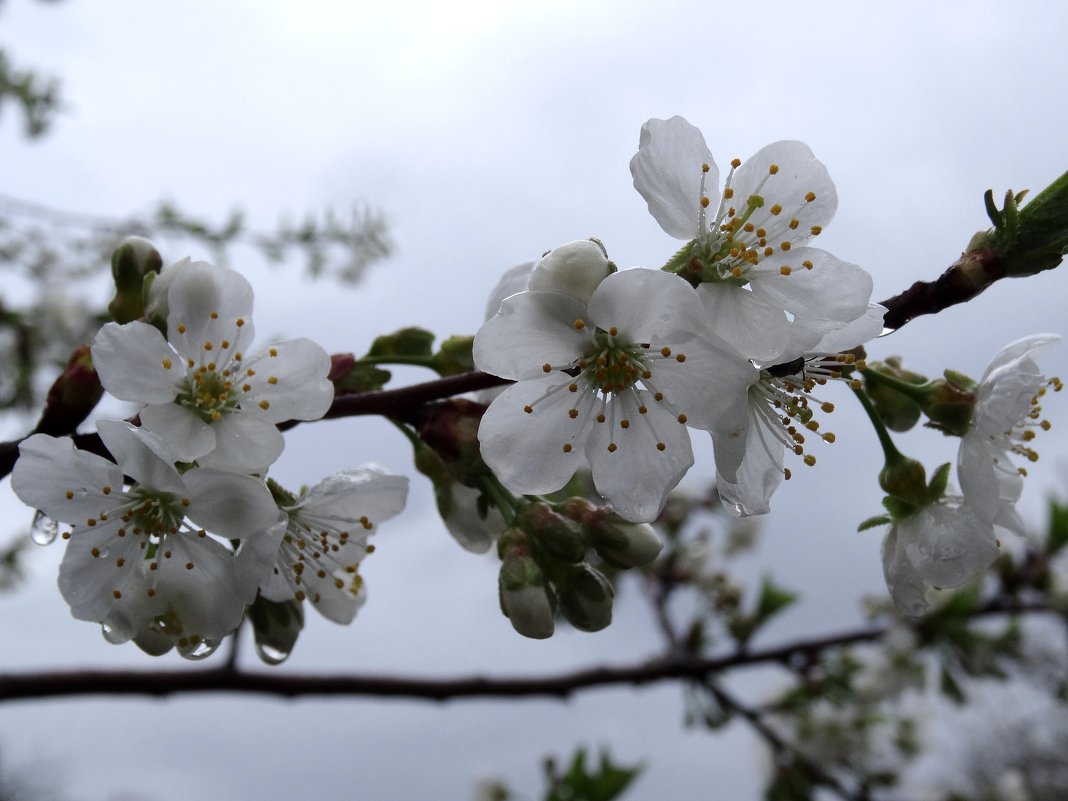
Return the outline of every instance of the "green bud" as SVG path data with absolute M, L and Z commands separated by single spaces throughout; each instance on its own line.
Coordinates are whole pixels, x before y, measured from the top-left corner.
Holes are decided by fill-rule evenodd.
M 124 239 L 112 254 L 111 268 L 116 290 L 116 294 L 109 303 L 108 310 L 114 320 L 121 324 L 141 319 L 144 314 L 143 284 L 146 276 L 150 274 L 157 274 L 162 268 L 162 259 L 154 244 L 150 241 L 141 237 L 132 236 Z
M 473 359 L 473 336 L 453 336 L 443 341 L 435 358 L 437 372 L 443 376 L 455 375 L 475 370 Z
M 561 610 L 570 623 L 576 628 L 585 631 L 598 631 L 608 626 L 611 622 L 614 589 L 606 577 L 587 563 L 581 563 L 571 567 L 558 587 L 558 593 Z
M 879 474 L 879 486 L 892 497 L 911 505 L 922 506 L 928 502 L 928 489 L 925 470 L 924 466 L 919 461 L 899 455 L 895 459 L 889 460 Z
M 537 639 L 546 639 L 554 634 L 555 620 L 550 595 L 541 569 L 533 559 L 527 556 L 512 556 L 503 560 L 499 574 L 499 595 L 501 610 L 510 621 L 516 631 L 524 636 Z
M 655 560 L 663 548 L 663 543 L 652 526 L 646 523 L 612 523 L 606 520 L 591 530 L 592 544 L 597 553 L 609 564 L 625 569 L 649 564 Z
M 516 525 L 524 530 L 539 549 L 565 562 L 580 562 L 585 555 L 587 544 L 582 530 L 579 525 L 567 517 L 554 511 L 548 504 L 538 502 L 526 505 L 517 514 Z
M 478 427 L 486 407 L 468 400 L 458 398 L 426 405 L 423 409 L 417 430 L 421 439 L 438 454 L 456 479 L 470 486 L 478 486 L 480 477 L 487 475 L 489 471 L 481 457 L 478 441 Z
M 886 427 L 894 431 L 908 431 L 917 423 L 921 413 L 921 409 L 915 398 L 878 379 L 884 376 L 889 376 L 902 382 L 919 386 L 926 382 L 926 378 L 903 368 L 898 357 L 890 357 L 884 362 L 868 362 L 868 369 L 863 372 L 864 388 Z
M 951 371 L 946 371 L 947 379 L 937 379 L 928 383 L 925 387 L 926 391 L 922 405 L 922 409 L 933 425 L 948 434 L 961 436 L 968 431 L 977 397 L 968 389 L 954 382 L 953 377 L 956 376 L 974 387 L 974 382 Z

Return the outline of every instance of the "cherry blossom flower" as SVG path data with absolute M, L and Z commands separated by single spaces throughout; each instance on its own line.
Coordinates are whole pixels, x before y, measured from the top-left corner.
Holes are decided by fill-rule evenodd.
M 895 606 L 906 616 L 921 616 L 928 608 L 927 587 L 952 588 L 961 585 L 992 564 L 999 552 L 992 522 L 981 514 L 970 502 L 948 498 L 944 500 L 922 507 L 913 514 L 893 523 L 882 544 L 882 557 L 885 580 Z
M 210 468 L 194 468 L 180 475 L 174 466 L 174 455 L 159 437 L 121 421 L 99 421 L 99 436 L 118 463 L 75 449 L 71 439 L 38 434 L 22 442 L 11 485 L 22 501 L 71 526 L 68 545 L 60 568 L 59 587 L 75 618 L 101 623 L 110 642 L 121 642 L 144 636 L 176 646 L 183 655 L 201 655 L 238 626 L 269 566 L 257 553 L 264 542 L 277 548 L 280 514 L 264 484 L 252 477 Z M 209 533 L 227 540 L 242 540 L 253 546 L 249 554 L 240 558 Z M 124 488 L 124 474 L 134 481 Z
M 480 370 L 518 381 L 494 400 L 481 421 L 479 436 L 483 458 L 512 492 L 539 494 L 559 490 L 579 468 L 589 465 L 595 485 L 624 519 L 641 522 L 655 519 L 665 499 L 694 461 L 686 425 L 727 433 L 745 425 L 746 389 L 757 378 L 757 370 L 708 330 L 703 309 L 691 287 L 676 276 L 655 270 L 635 269 L 614 273 L 600 282 L 587 303 L 558 292 L 530 291 L 504 299 L 499 312 L 475 335 L 474 358 Z
M 181 461 L 197 461 L 200 465 L 255 472 L 264 470 L 280 456 L 285 443 L 275 424 L 289 419 L 310 420 L 323 416 L 333 399 L 333 388 L 327 377 L 331 360 L 318 344 L 303 338 L 266 346 L 250 356 L 245 353 L 253 338 L 251 285 L 238 273 L 201 262 L 190 262 L 172 266 L 168 296 L 167 339 L 148 323 L 107 324 L 100 330 L 92 346 L 93 361 L 104 387 L 117 398 L 141 404 L 140 416 L 143 427 L 163 437 Z
M 791 469 L 784 467 L 784 452 L 790 450 L 808 466 L 816 464 L 815 456 L 806 452 L 806 438 L 817 438 L 829 443 L 835 442 L 835 434 L 827 431 L 821 432 L 817 412 L 832 413 L 835 406 L 813 394 L 829 381 L 843 378 L 843 368 L 856 367 L 854 356 L 842 353 L 872 339 L 882 331 L 885 308 L 874 304 L 864 316 L 825 335 L 812 351 L 786 362 L 761 368 L 759 380 L 748 389 L 747 425 L 737 430 L 713 435 L 717 464 L 725 463 L 727 470 L 717 469 L 717 490 L 728 511 L 741 517 L 770 512 L 770 498 L 783 480 L 792 477 Z M 791 356 L 793 346 L 788 346 L 783 355 Z M 734 479 L 726 477 L 736 467 Z
M 718 191 L 719 171 L 699 130 L 678 115 L 668 120 L 651 119 L 642 127 L 639 149 L 630 164 L 636 190 L 646 199 L 650 212 L 667 234 L 687 242 L 668 267 L 694 284 L 712 319 L 713 331 L 757 362 L 782 361 L 781 355 L 790 342 L 808 350 L 825 334 L 865 314 L 873 285 L 866 271 L 806 244 L 832 220 L 837 204 L 836 190 L 825 168 L 802 142 L 780 141 L 764 147 L 748 161 L 733 160 L 717 205 L 711 199 Z
M 1059 335 L 1043 334 L 1023 338 L 1002 349 L 989 364 L 975 393 L 976 401 L 969 430 L 963 435 L 958 455 L 958 470 L 964 496 L 997 525 L 1021 535 L 1025 535 L 1025 526 L 1014 507 L 1022 492 L 1025 468 L 1015 466 L 1010 455 L 1020 456 L 1029 461 L 1037 461 L 1038 455 L 1031 444 L 1037 429 L 1049 430 L 1049 422 L 1041 419 L 1041 399 L 1049 386 L 1060 391 L 1062 384 L 1058 378 L 1046 379 L 1032 357 L 1034 353 L 1060 340 Z
M 404 509 L 408 490 L 408 478 L 365 467 L 336 474 L 323 480 L 299 497 L 281 507 L 286 516 L 287 524 L 273 569 L 261 588 L 262 595 L 270 601 L 307 600 L 327 619 L 342 624 L 350 623 L 365 599 L 364 582 L 358 572 L 359 562 L 375 548 L 367 542 L 378 523 L 396 516 Z

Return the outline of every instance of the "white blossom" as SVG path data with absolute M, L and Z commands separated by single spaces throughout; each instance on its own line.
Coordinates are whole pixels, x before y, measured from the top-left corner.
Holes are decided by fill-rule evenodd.
M 927 588 L 951 588 L 959 586 L 992 564 L 998 554 L 998 545 L 991 520 L 983 517 L 968 501 L 948 499 L 922 507 L 908 517 L 893 523 L 882 545 L 882 557 L 885 580 L 895 606 L 905 615 L 916 617 L 921 615 L 928 609 Z
M 253 557 L 265 542 L 276 547 L 280 514 L 263 483 L 251 477 L 210 468 L 194 468 L 180 475 L 174 467 L 174 455 L 160 438 L 122 421 L 99 421 L 99 436 L 118 464 L 75 448 L 71 439 L 38 434 L 22 442 L 11 485 L 23 502 L 72 527 L 60 570 L 59 587 L 75 618 L 101 623 L 110 642 L 120 642 L 155 633 L 158 639 L 177 645 L 184 654 L 191 654 L 204 643 L 216 643 L 236 628 L 270 565 Z M 251 546 L 250 556 L 236 558 L 225 541 L 240 540 Z M 134 481 L 124 488 L 124 474 Z
M 408 478 L 366 467 L 339 473 L 324 479 L 290 504 L 281 506 L 287 521 L 273 569 L 261 588 L 262 595 L 270 601 L 307 600 L 327 619 L 342 624 L 351 622 L 366 596 L 363 580 L 358 571 L 359 565 L 366 554 L 375 549 L 367 540 L 378 524 L 395 516 L 403 510 L 408 493 Z
M 333 399 L 333 386 L 327 378 L 331 360 L 319 345 L 305 338 L 269 345 L 250 355 L 245 352 L 253 339 L 251 286 L 239 273 L 200 262 L 185 262 L 165 270 L 163 276 L 173 275 L 168 293 L 167 339 L 154 326 L 141 322 L 105 325 L 96 336 L 92 348 L 93 361 L 103 385 L 114 397 L 139 403 L 142 426 L 164 438 L 181 461 L 197 461 L 200 465 L 252 472 L 262 471 L 280 456 L 285 443 L 275 424 L 290 419 L 308 420 L 322 417 Z
M 1016 455 L 1032 462 L 1039 458 L 1031 443 L 1037 429 L 1048 429 L 1051 425 L 1041 418 L 1040 400 L 1050 386 L 1061 389 L 1060 379 L 1046 379 L 1032 357 L 1034 353 L 1060 340 L 1056 334 L 1042 334 L 1020 339 L 1000 351 L 986 368 L 976 393 L 976 401 L 969 429 L 962 438 L 958 456 L 958 470 L 962 489 L 971 502 L 998 525 L 1021 535 L 1025 535 L 1025 527 L 1014 507 L 1021 494 L 1026 469 L 1015 465 L 1011 456 Z
M 634 269 L 612 274 L 599 283 L 587 304 L 570 295 L 533 290 L 506 298 L 497 314 L 475 335 L 474 358 L 480 370 L 518 381 L 493 401 L 482 420 L 479 431 L 482 456 L 505 485 L 513 492 L 539 494 L 559 490 L 579 468 L 589 465 L 595 485 L 624 519 L 641 522 L 655 519 L 665 499 L 693 462 L 687 424 L 706 430 L 732 432 L 745 424 L 745 394 L 757 371 L 708 330 L 703 309 L 691 287 L 682 279 L 661 271 Z
M 735 158 L 720 192 L 718 168 L 699 130 L 678 115 L 668 120 L 651 119 L 642 127 L 639 149 L 630 164 L 635 187 L 646 200 L 651 214 L 668 234 L 688 243 L 673 260 L 673 269 L 693 284 L 711 316 L 714 331 L 745 355 L 759 362 L 783 361 L 783 351 L 791 344 L 803 350 L 814 347 L 825 334 L 865 314 L 872 289 L 871 277 L 860 267 L 842 261 L 823 250 L 804 246 L 832 220 L 837 204 L 836 190 L 825 168 L 802 142 L 782 141 L 766 146 L 744 163 Z

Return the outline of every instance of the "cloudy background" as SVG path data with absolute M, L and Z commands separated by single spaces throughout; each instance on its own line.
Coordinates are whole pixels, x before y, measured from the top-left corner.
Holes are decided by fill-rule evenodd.
M 219 220 L 237 203 L 258 228 L 270 228 L 282 215 L 365 202 L 385 212 L 399 248 L 356 289 L 306 282 L 298 268 L 270 271 L 250 252 L 236 254 L 257 291 L 256 324 L 261 334 L 314 337 L 330 351 L 361 351 L 379 334 L 414 323 L 444 335 L 476 331 L 487 293 L 503 269 L 571 239 L 597 235 L 620 266 L 661 265 L 677 246 L 649 217 L 626 169 L 645 119 L 680 114 L 702 129 L 720 165 L 778 139 L 803 139 L 827 165 L 839 191 L 839 212 L 819 244 L 872 272 L 877 300 L 941 273 L 984 223 L 982 192 L 1044 187 L 1065 169 L 1067 8 L 1046 2 L 753 3 L 679 2 L 281 2 L 277 0 L 6 2 L 0 15 L 0 44 L 17 63 L 62 76 L 67 108 L 45 140 L 26 142 L 10 110 L 0 118 L 0 192 L 62 208 L 118 216 L 148 210 L 161 198 Z M 756 798 L 763 761 L 759 747 L 739 725 L 720 735 L 683 730 L 677 687 L 586 692 L 570 702 L 299 700 L 199 696 L 160 701 L 93 699 L 17 703 L 0 708 L 0 749 L 5 764 L 43 771 L 86 801 L 325 797 L 470 799 L 476 777 L 495 772 L 534 797 L 541 755 L 605 744 L 619 760 L 649 763 L 632 796 Z M 546 643 L 517 637 L 496 608 L 496 564 L 461 551 L 435 520 L 426 481 L 415 473 L 406 517 L 383 528 L 365 569 L 371 600 L 349 629 L 312 621 L 284 671 L 346 670 L 414 675 L 525 674 L 643 658 L 658 646 L 651 616 L 626 588 L 611 629 L 594 635 L 563 631 Z M 804 593 L 804 601 L 764 634 L 765 643 L 857 623 L 859 594 L 880 591 L 879 533 L 856 534 L 856 522 L 879 511 L 875 438 L 843 395 L 832 422 L 840 440 L 777 494 L 760 552 L 743 566 L 752 577 L 767 572 Z M 948 366 L 978 377 L 991 354 L 1010 340 L 1039 331 L 1065 332 L 1065 276 L 1058 270 L 1028 280 L 1003 282 L 974 302 L 913 324 L 869 348 L 875 358 L 902 352 L 912 368 L 933 374 Z M 180 658 L 152 661 L 133 648 L 108 646 L 93 626 L 73 621 L 53 584 L 61 548 L 33 550 L 29 586 L 0 599 L 0 670 L 91 666 L 178 667 Z M 292 486 L 370 460 L 412 475 L 405 440 L 379 421 L 355 419 L 299 427 L 273 473 Z M 1026 517 L 1039 523 L 1045 496 L 1063 489 L 1068 442 L 1056 429 L 1039 442 L 1042 457 L 1021 504 Z M 954 458 L 954 443 L 922 433 L 901 438 L 904 447 L 931 465 Z M 5 541 L 29 518 L 4 483 L 0 487 Z M 751 700 L 760 700 L 775 677 L 750 675 L 733 685 Z M 701 440 L 693 478 L 712 476 L 711 449 Z M 1046 357 L 1049 372 L 1068 377 L 1068 347 Z M 1068 420 L 1060 398 L 1047 408 L 1053 420 Z

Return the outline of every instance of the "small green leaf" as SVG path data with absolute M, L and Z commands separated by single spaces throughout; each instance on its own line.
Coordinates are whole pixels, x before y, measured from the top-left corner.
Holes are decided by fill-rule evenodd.
M 956 704 L 961 705 L 965 703 L 967 699 L 964 690 L 948 668 L 943 665 L 940 669 L 940 686 L 941 692 Z
M 945 494 L 948 485 L 948 481 L 951 467 L 951 463 L 944 463 L 934 472 L 928 486 L 929 500 L 933 503 L 938 502 Z
M 434 340 L 434 334 L 424 329 L 416 327 L 402 328 L 392 334 L 376 337 L 367 355 L 373 357 L 384 357 L 429 358 L 433 357 L 432 348 Z
M 1050 556 L 1058 552 L 1068 544 L 1068 507 L 1059 503 L 1055 500 L 1050 500 L 1049 526 L 1047 536 L 1047 549 Z
M 438 373 L 443 376 L 455 375 L 475 370 L 472 351 L 473 345 L 473 337 L 467 336 L 453 336 L 443 341 L 438 352 L 435 357 L 435 368 Z
M 335 390 L 338 395 L 355 394 L 380 390 L 391 378 L 391 372 L 357 360 L 345 375 L 335 380 Z

